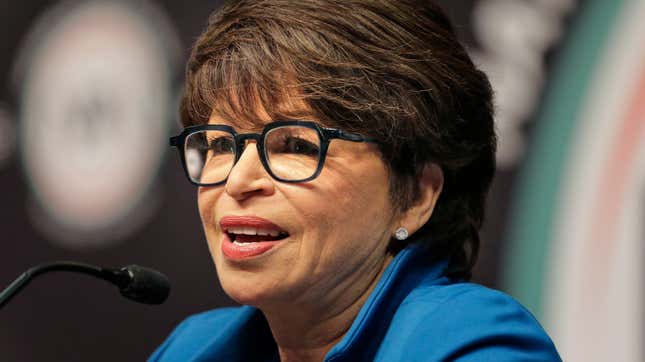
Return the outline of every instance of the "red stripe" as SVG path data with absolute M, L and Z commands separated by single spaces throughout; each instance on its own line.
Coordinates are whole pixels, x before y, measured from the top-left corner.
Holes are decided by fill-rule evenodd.
M 612 269 L 611 263 L 615 249 L 612 245 L 615 241 L 622 204 L 638 158 L 637 152 L 641 143 L 645 141 L 645 63 L 643 66 L 637 86 L 626 108 L 626 112 L 618 126 L 622 126 L 614 140 L 610 155 L 605 164 L 600 185 L 593 212 L 592 223 L 589 228 L 589 244 L 585 251 L 589 260 L 593 260 L 595 264 L 593 269 L 589 270 L 588 280 L 595 282 L 589 283 L 585 289 L 585 297 L 594 298 L 603 297 L 605 293 L 599 293 L 598 285 L 602 290 L 608 286 L 609 273 Z M 589 147 L 594 147 L 590 143 Z

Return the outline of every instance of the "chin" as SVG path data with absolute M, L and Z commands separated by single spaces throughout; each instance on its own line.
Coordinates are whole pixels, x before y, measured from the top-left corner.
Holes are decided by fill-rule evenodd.
M 218 272 L 219 281 L 225 293 L 236 302 L 245 305 L 249 305 L 257 307 L 274 303 L 282 299 L 281 296 L 280 288 L 273 283 L 270 283 L 255 272 L 238 270 L 235 271 L 227 270 L 222 272 Z
M 255 293 L 254 291 L 242 290 L 238 288 L 233 290 L 226 288 L 224 288 L 225 293 L 234 301 L 242 305 L 248 305 L 258 307 L 263 304 L 266 304 L 266 297 L 259 293 Z

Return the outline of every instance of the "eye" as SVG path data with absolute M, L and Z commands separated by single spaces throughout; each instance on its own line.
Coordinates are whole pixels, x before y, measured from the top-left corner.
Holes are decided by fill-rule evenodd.
M 209 140 L 209 150 L 214 153 L 219 154 L 230 153 L 234 153 L 234 140 L 230 137 L 217 137 Z
M 313 156 L 317 156 L 319 153 L 319 149 L 318 145 L 311 142 L 307 140 L 293 136 L 288 136 L 283 138 L 280 147 L 279 152 L 283 153 L 287 153 L 300 155 Z

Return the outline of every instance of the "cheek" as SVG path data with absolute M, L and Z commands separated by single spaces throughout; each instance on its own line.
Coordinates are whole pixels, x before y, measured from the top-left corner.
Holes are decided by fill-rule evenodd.
M 301 264 L 309 278 L 315 280 L 314 284 L 325 290 L 336 290 L 337 286 L 347 287 L 349 283 L 361 284 L 360 279 L 374 274 L 371 272 L 378 269 L 386 255 L 391 217 L 387 193 L 377 186 L 364 183 L 348 183 L 346 179 L 335 184 L 331 191 L 318 193 L 316 212 L 308 214 L 306 218 L 310 224 L 306 226 L 305 237 L 296 263 Z
M 340 209 L 345 211 L 353 219 L 368 219 L 377 215 L 389 215 L 391 207 L 388 195 L 388 178 L 385 171 L 377 168 L 377 171 L 365 172 L 350 178 L 343 179 L 343 187 L 336 188 L 337 192 L 336 198 L 342 206 Z M 372 221 L 377 221 L 377 218 Z
M 203 225 L 206 230 L 213 227 L 215 218 L 214 212 L 215 208 L 215 202 L 219 194 L 218 190 L 212 188 L 208 189 L 204 188 L 200 188 L 198 191 L 198 197 L 197 195 L 199 213 Z
M 324 179 L 329 181 L 324 188 L 327 192 L 319 192 L 317 199 L 316 215 L 313 217 L 318 223 L 317 229 L 323 234 L 317 236 L 328 240 L 323 247 L 333 254 L 344 253 L 355 253 L 362 254 L 371 252 L 375 248 L 380 248 L 384 236 L 389 230 L 392 219 L 392 207 L 389 199 L 387 177 L 384 172 L 365 173 L 358 176 L 354 175 Z M 376 175 L 371 177 L 362 175 Z

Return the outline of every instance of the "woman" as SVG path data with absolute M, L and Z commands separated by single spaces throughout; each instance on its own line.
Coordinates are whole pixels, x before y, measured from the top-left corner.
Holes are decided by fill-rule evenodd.
M 364 360 L 397 361 L 554 361 L 560 359 L 551 341 L 529 312 L 506 295 L 467 282 L 477 255 L 485 199 L 494 171 L 495 139 L 490 85 L 485 75 L 476 69 L 457 40 L 445 15 L 435 6 L 425 2 L 350 0 L 253 0 L 233 2 L 215 13 L 194 46 L 187 68 L 186 89 L 181 108 L 185 131 L 170 142 L 179 149 L 187 176 L 198 188 L 199 210 L 210 250 L 223 290 L 243 307 L 213 310 L 186 319 L 150 359 L 154 361 L 355 361 Z

